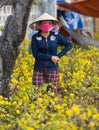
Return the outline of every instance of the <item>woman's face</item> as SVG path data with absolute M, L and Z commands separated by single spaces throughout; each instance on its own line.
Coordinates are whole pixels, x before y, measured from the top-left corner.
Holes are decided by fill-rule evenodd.
M 46 25 L 52 24 L 52 21 L 50 20 L 45 20 L 40 22 L 42 23 L 40 24 L 48 24 Z
M 48 33 L 52 30 L 54 26 L 51 20 L 43 20 L 45 21 L 41 21 L 40 24 L 39 28 L 43 31 L 43 32 Z

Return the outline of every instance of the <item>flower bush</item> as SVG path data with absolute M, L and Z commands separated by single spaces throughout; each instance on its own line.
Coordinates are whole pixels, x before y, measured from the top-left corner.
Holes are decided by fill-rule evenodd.
M 47 91 L 48 85 L 46 84 L 36 89 L 38 90 L 35 94 L 34 90 L 34 86 L 32 84 L 32 75 L 33 71 L 34 59 L 32 55 L 29 47 L 30 42 L 27 38 L 23 43 L 21 48 L 20 53 L 16 61 L 15 67 L 11 76 L 11 81 L 9 87 L 15 91 L 11 93 L 10 101 L 7 99 L 0 96 L 0 130 L 98 130 L 99 128 L 99 68 L 99 48 L 91 47 L 87 50 L 80 48 L 74 48 L 63 57 L 61 59 L 59 62 L 60 70 L 60 78 L 59 91 L 58 95 L 54 94 L 53 89 Z

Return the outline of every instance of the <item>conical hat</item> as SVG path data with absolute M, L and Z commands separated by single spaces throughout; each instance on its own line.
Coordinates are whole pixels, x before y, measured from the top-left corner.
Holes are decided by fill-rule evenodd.
M 33 22 L 28 26 L 33 29 L 33 24 L 36 24 L 34 23 L 39 24 L 40 21 L 49 20 L 51 20 L 55 23 L 53 24 L 57 24 L 59 21 L 57 19 L 45 12 L 44 14 L 43 14 L 39 17 Z

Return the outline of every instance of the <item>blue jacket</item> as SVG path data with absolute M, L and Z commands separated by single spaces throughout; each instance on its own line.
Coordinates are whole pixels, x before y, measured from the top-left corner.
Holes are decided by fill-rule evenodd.
M 44 69 L 51 70 L 58 70 L 58 64 L 53 63 L 51 59 L 52 56 L 58 56 L 59 58 L 63 56 L 68 51 L 72 48 L 72 43 L 66 38 L 62 35 L 61 34 L 57 34 L 57 35 L 53 32 L 51 32 L 47 39 L 40 34 L 40 32 L 38 32 L 38 33 L 32 36 L 31 44 L 33 56 L 35 57 L 35 61 L 34 70 L 46 70 Z M 57 53 L 57 50 L 59 45 L 63 45 L 64 47 L 61 52 Z

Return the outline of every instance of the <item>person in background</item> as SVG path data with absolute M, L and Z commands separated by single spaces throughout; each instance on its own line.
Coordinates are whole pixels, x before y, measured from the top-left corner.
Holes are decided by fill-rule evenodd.
M 58 63 L 62 56 L 66 54 L 67 52 L 71 50 L 72 46 L 72 43 L 65 37 L 61 34 L 59 33 L 55 33 L 54 29 L 57 24 L 58 26 L 59 22 L 56 18 L 55 18 L 49 14 L 45 12 L 44 14 L 43 14 L 32 23 L 30 24 L 30 28 L 33 28 L 33 25 L 36 24 L 36 28 L 35 29 L 39 32 L 32 36 L 31 45 L 32 53 L 35 58 L 35 61 L 33 73 L 33 85 L 35 85 L 35 90 L 38 87 L 42 86 L 45 83 L 51 83 L 56 94 L 58 92 L 59 76 L 59 67 Z M 64 47 L 58 54 L 57 50 L 59 45 L 64 46 Z

